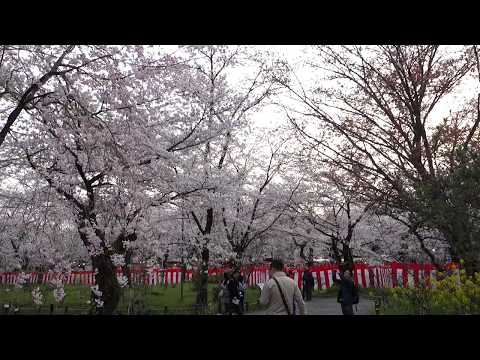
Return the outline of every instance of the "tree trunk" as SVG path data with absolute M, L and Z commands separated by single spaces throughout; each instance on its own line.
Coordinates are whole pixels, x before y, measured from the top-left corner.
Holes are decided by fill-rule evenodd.
M 197 300 L 196 302 L 198 306 L 202 308 L 206 308 L 208 304 L 208 278 L 209 256 L 209 249 L 205 246 L 202 251 L 202 262 L 200 268 L 200 275 L 199 273 L 200 281 L 200 285 L 199 290 L 197 294 Z
M 118 281 L 115 267 L 111 259 L 107 249 L 103 244 L 103 252 L 100 254 L 91 256 L 92 266 L 97 272 L 95 279 L 99 289 L 102 293 L 101 298 L 103 305 L 102 314 L 109 315 L 113 314 L 114 311 L 118 305 L 121 293 Z M 78 230 L 81 240 L 87 248 L 91 245 L 86 234 L 83 230 L 85 223 L 85 219 L 80 219 L 78 226 Z M 104 235 L 101 231 L 96 231 L 96 234 L 104 244 Z
M 208 303 L 208 279 L 209 257 L 209 251 L 207 247 L 209 240 L 209 236 L 211 232 L 213 225 L 213 208 L 208 208 L 206 214 L 206 219 L 205 228 L 203 228 L 193 210 L 191 213 L 200 231 L 204 237 L 204 244 L 201 255 L 202 261 L 200 268 L 199 278 L 200 284 L 199 289 L 197 295 L 197 299 L 196 304 L 200 307 L 206 307 Z
M 122 271 L 124 275 L 127 279 L 127 283 L 129 287 L 130 286 L 132 285 L 131 274 L 131 268 L 130 268 L 132 257 L 132 251 L 128 249 L 125 254 L 125 264 L 126 265 L 122 266 Z
M 131 242 L 135 241 L 138 238 L 135 232 L 125 235 L 125 232 L 122 231 L 117 238 L 113 245 L 116 253 L 124 255 L 124 263 L 125 263 L 122 267 L 122 272 L 125 277 L 126 275 L 128 285 L 130 286 L 132 285 L 131 280 L 131 271 L 130 266 L 133 254 L 132 250 L 124 246 L 124 241 Z
M 331 252 L 339 269 L 342 274 L 347 270 L 353 272 L 354 268 L 354 263 L 353 254 L 350 247 L 346 241 L 342 242 L 342 249 L 339 249 L 338 244 L 338 240 L 332 238 L 331 248 Z
M 120 296 L 121 294 L 119 285 L 116 274 L 116 269 L 109 256 L 104 254 L 100 254 L 92 257 L 92 264 L 94 268 L 98 270 L 98 271 L 95 277 L 99 289 L 102 293 L 101 299 L 103 300 L 103 314 L 108 315 L 112 315 L 114 311 L 117 307 L 120 300 Z
M 313 266 L 314 260 L 314 256 L 313 249 L 311 246 L 309 249 L 309 253 L 308 257 L 307 266 L 309 267 Z
M 243 260 L 244 249 L 240 247 L 239 247 L 235 249 L 234 248 L 235 253 L 235 257 L 233 267 L 233 271 L 236 271 L 241 272 L 243 262 L 242 258 Z
M 351 249 L 347 243 L 343 243 L 342 252 L 343 257 L 344 261 L 344 264 L 342 273 L 347 270 L 351 271 L 353 274 L 354 267 L 354 263 L 353 254 Z

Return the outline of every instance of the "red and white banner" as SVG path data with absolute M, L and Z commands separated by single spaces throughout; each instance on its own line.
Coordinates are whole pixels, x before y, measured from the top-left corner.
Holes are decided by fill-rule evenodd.
M 371 265 L 360 263 L 354 265 L 353 281 L 360 287 L 390 288 L 395 287 L 417 287 L 423 281 L 431 287 L 431 279 L 436 277 L 435 267 L 431 264 L 409 264 L 393 263 L 386 265 Z M 181 283 L 181 268 L 162 269 L 154 268 L 147 271 L 131 270 L 131 279 L 133 284 L 160 285 L 175 285 Z M 47 283 L 55 279 L 61 279 L 64 284 L 91 286 L 95 285 L 95 273 L 91 271 L 75 271 L 65 274 L 50 271 L 45 273 L 29 272 L 24 273 L 28 278 L 27 283 L 38 284 L 41 274 L 41 283 Z M 335 280 L 338 276 L 338 266 L 334 264 L 315 265 L 311 269 L 315 282 L 315 289 L 327 289 L 333 286 Z M 242 269 L 242 273 L 250 287 L 260 283 L 265 283 L 269 278 L 269 268 L 265 265 L 249 266 Z M 20 272 L 0 272 L 0 284 L 15 285 L 19 280 Z M 294 279 L 302 289 L 302 276 L 305 269 L 295 268 L 285 268 L 286 273 Z M 227 269 L 221 268 L 209 268 L 209 276 L 222 275 Z M 191 281 L 193 274 L 193 270 L 185 270 L 185 281 Z M 123 275 L 120 267 L 116 274 Z M 452 268 L 451 263 L 447 267 Z

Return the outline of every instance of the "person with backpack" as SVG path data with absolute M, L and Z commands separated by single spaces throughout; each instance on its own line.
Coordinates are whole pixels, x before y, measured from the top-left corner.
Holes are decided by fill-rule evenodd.
M 283 270 L 284 266 L 282 260 L 274 259 L 271 264 L 269 274 L 270 272 L 270 278 L 263 287 L 259 301 L 262 304 L 268 306 L 266 313 L 268 315 L 296 315 L 297 311 L 301 315 L 306 315 L 306 308 L 299 288 L 295 281 L 287 276 Z
M 341 305 L 343 315 L 354 315 L 353 310 L 353 305 L 358 304 L 359 300 L 358 289 L 353 280 L 350 271 L 346 270 L 343 274 L 343 276 L 340 272 L 340 281 L 338 282 L 339 288 L 337 300 Z

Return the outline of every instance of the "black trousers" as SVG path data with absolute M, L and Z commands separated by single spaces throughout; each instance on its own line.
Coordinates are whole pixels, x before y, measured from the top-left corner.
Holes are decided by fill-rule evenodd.
M 352 304 L 346 305 L 348 304 L 341 304 L 342 311 L 343 315 L 354 315 L 353 309 L 353 305 Z
M 306 301 L 311 301 L 312 297 L 312 292 L 313 288 L 309 286 L 304 286 L 303 289 L 303 299 Z
M 229 314 L 232 315 L 232 314 L 243 315 L 243 310 L 241 304 L 239 304 L 237 305 L 232 303 L 231 305 L 230 303 L 230 309 Z

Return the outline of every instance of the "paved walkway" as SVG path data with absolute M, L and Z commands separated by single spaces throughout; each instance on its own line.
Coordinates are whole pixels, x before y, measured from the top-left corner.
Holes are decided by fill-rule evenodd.
M 306 304 L 308 315 L 342 315 L 340 304 L 338 304 L 335 297 L 328 297 L 322 298 L 318 297 L 311 300 L 313 301 L 306 302 Z M 354 315 L 370 315 L 374 314 L 374 302 L 370 300 L 364 298 L 360 298 L 360 302 L 357 306 L 358 311 Z M 247 315 L 265 315 L 263 310 L 246 314 Z M 355 304 L 354 306 L 354 312 L 355 310 Z

